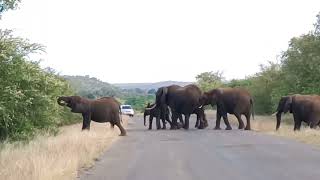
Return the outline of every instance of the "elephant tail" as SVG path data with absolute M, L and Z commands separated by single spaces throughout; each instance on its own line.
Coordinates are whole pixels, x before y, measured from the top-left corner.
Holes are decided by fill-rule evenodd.
M 119 112 L 120 122 L 123 123 L 122 116 L 121 106 L 119 106 Z
M 254 105 L 253 100 L 254 99 L 250 98 L 251 112 L 253 120 L 254 120 Z

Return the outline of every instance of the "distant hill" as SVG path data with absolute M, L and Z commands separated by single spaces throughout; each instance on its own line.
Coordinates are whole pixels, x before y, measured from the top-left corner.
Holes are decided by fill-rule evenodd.
M 107 96 L 120 96 L 121 94 L 121 89 L 110 84 L 102 81 L 94 77 L 89 77 L 88 75 L 84 76 L 68 76 L 66 75 L 62 77 L 64 78 L 69 82 L 72 87 L 77 93 L 78 94 L 82 96 L 86 96 L 91 98 Z
M 149 83 L 123 83 L 113 84 L 113 85 L 122 89 L 134 89 L 138 88 L 143 90 L 154 89 L 158 89 L 160 87 L 167 86 L 175 84 L 177 85 L 184 86 L 190 84 L 194 83 L 193 82 L 189 82 L 171 81 L 161 81 L 163 82 Z

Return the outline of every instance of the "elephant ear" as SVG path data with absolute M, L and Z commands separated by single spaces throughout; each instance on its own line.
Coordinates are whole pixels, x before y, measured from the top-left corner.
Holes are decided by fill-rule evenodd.
M 284 104 L 283 112 L 285 113 L 289 111 L 289 109 L 291 114 L 292 112 L 292 107 L 291 109 L 292 105 L 292 96 L 288 96 L 287 98 L 286 96 L 286 100 Z
M 161 100 L 161 104 L 166 104 L 166 98 L 168 90 L 168 88 L 167 87 L 163 87 L 162 89 Z

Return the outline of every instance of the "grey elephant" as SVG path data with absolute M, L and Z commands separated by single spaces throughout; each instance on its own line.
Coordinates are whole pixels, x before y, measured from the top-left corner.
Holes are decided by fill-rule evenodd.
M 244 124 L 241 118 L 241 115 L 245 115 L 247 122 L 245 130 L 251 130 L 250 119 L 251 114 L 254 119 L 253 101 L 252 97 L 248 91 L 244 89 L 236 88 L 218 88 L 207 92 L 204 92 L 201 98 L 201 103 L 204 105 L 210 105 L 212 106 L 217 105 L 216 122 L 215 129 L 221 129 L 220 124 L 221 118 L 222 116 L 226 125 L 226 130 L 231 130 L 232 128 L 228 120 L 227 113 L 235 115 L 238 120 L 239 124 L 239 129 L 244 129 Z
M 189 121 L 190 115 L 194 113 L 196 109 L 200 107 L 201 106 L 200 102 L 200 98 L 202 93 L 200 89 L 195 85 L 191 84 L 183 87 L 177 85 L 173 85 L 159 88 L 156 93 L 156 102 L 154 106 L 147 109 L 160 108 L 165 112 L 166 111 L 165 107 L 169 106 L 171 110 L 172 114 L 172 124 L 171 129 L 175 129 L 179 127 L 178 126 L 177 119 L 182 115 L 186 116 L 185 117 L 185 121 L 183 127 L 185 129 L 189 129 Z M 201 119 L 201 123 L 203 123 L 202 121 Z
M 320 96 L 316 95 L 304 95 L 294 94 L 296 95 L 283 96 L 279 101 L 276 114 L 277 123 L 276 126 L 276 130 L 278 130 L 280 126 L 281 120 L 281 114 L 289 112 L 293 114 L 294 124 L 294 130 L 300 130 L 302 122 L 306 122 L 310 127 L 311 128 L 316 128 L 316 126 L 320 124 Z
M 95 100 L 91 100 L 78 96 L 62 96 L 57 99 L 57 103 L 62 106 L 66 106 L 70 108 L 71 108 L 71 112 L 76 113 L 81 113 L 83 118 L 83 122 L 82 129 L 83 131 L 85 129 L 90 130 L 90 124 L 91 120 L 101 123 L 106 122 L 110 122 L 112 126 L 117 125 L 121 132 L 120 136 L 124 136 L 126 135 L 126 131 L 121 124 L 120 119 L 121 121 L 120 112 L 120 104 L 115 98 L 111 97 L 105 97 Z

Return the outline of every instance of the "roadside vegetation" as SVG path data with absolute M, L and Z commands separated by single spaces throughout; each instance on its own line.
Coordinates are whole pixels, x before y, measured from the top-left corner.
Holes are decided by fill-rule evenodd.
M 320 94 L 320 13 L 316 17 L 316 21 L 312 30 L 298 37 L 294 37 L 290 40 L 288 48 L 286 51 L 280 53 L 278 62 L 269 62 L 260 66 L 260 72 L 242 79 L 234 79 L 226 82 L 221 72 L 205 72 L 200 74 L 196 77 L 198 85 L 205 91 L 213 88 L 222 87 L 239 87 L 247 89 L 253 95 L 255 103 L 255 114 L 270 114 L 274 113 L 278 104 L 280 97 L 293 94 Z
M 60 128 L 60 133 L 56 136 L 52 136 L 49 134 L 43 134 L 37 136 L 27 144 L 16 142 L 18 143 L 4 143 L 1 148 L 0 155 L 0 175 L 1 179 L 6 180 L 29 179 L 36 180 L 76 179 L 79 173 L 79 169 L 91 167 L 101 154 L 115 141 L 120 137 L 118 136 L 119 132 L 118 128 L 111 129 L 109 124 L 103 123 L 96 123 L 92 122 L 90 131 L 80 131 L 82 125 L 78 124 L 66 126 Z M 124 127 L 126 127 L 127 122 L 127 118 L 123 116 Z

